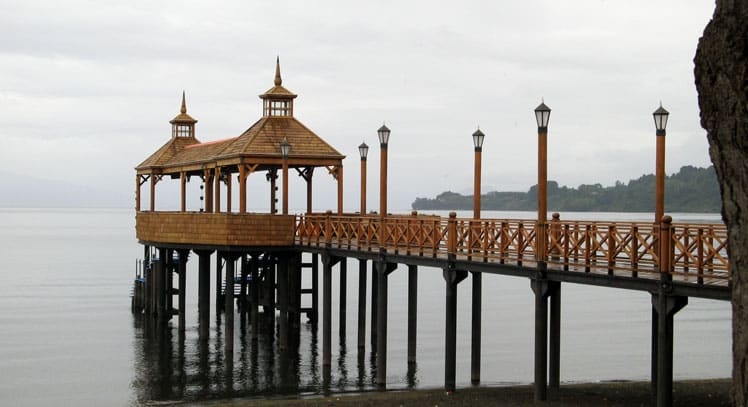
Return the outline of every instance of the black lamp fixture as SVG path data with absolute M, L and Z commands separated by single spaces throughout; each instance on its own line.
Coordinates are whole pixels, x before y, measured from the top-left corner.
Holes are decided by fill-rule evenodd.
M 663 108 L 661 102 L 659 108 L 653 112 L 653 116 L 657 132 L 657 135 L 664 135 L 666 129 L 669 113 L 666 109 Z
M 362 144 L 358 146 L 359 151 L 361 159 L 365 161 L 368 155 L 369 147 L 364 141 Z
M 378 130 L 378 135 L 381 147 L 385 147 L 387 146 L 390 134 L 390 129 L 388 128 L 383 124 Z
M 541 104 L 535 109 L 535 113 L 537 125 L 539 131 L 543 130 L 547 130 L 548 123 L 551 110 L 548 106 L 544 104 L 544 101 L 541 101 Z

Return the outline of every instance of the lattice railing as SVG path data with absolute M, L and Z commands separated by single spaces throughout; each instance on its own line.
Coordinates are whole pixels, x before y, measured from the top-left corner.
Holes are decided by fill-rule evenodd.
M 683 281 L 691 281 L 700 284 L 725 284 L 730 279 L 727 252 L 727 230 L 722 224 L 655 224 L 643 222 L 562 221 L 555 218 L 546 224 L 545 259 L 550 268 L 565 270 L 601 273 L 623 276 L 657 278 L 662 263 L 669 274 Z M 337 215 L 327 214 L 304 214 L 297 218 L 296 241 L 299 245 L 320 246 L 369 251 L 382 249 L 388 252 L 417 256 L 444 257 L 491 263 L 526 265 L 537 264 L 538 243 L 537 222 L 533 220 L 501 219 L 463 219 L 416 215 L 389 216 L 383 219 L 377 216 Z M 660 247 L 660 234 L 668 237 L 669 246 Z M 665 263 L 660 262 L 660 254 L 664 249 L 668 256 Z

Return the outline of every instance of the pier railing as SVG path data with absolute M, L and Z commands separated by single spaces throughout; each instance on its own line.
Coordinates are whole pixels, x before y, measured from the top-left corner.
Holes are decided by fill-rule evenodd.
M 702 284 L 728 285 L 730 278 L 727 253 L 727 231 L 723 224 L 704 224 L 628 222 L 563 221 L 556 217 L 547 223 L 545 259 L 537 259 L 537 221 L 512 219 L 466 219 L 451 217 L 412 215 L 389 216 L 382 218 L 376 215 L 335 215 L 328 213 L 297 216 L 295 236 L 297 245 L 328 247 L 362 251 L 384 250 L 390 253 L 445 258 L 452 254 L 455 259 L 489 263 L 525 265 L 531 266 L 542 260 L 552 269 L 568 271 L 603 273 L 611 275 L 650 278 L 658 278 L 661 271 L 678 280 Z M 660 260 L 660 253 L 666 253 L 667 259 Z

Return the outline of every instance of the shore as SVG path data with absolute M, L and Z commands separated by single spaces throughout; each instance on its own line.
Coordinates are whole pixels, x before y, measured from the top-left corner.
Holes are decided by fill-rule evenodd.
M 605 383 L 564 384 L 557 393 L 549 392 L 549 401 L 536 404 L 533 399 L 533 389 L 531 385 L 496 387 L 474 387 L 459 389 L 453 393 L 437 389 L 336 394 L 301 399 L 292 397 L 286 398 L 224 400 L 186 404 L 204 406 L 263 407 L 275 406 L 294 407 L 366 406 L 427 406 L 432 407 L 455 406 L 529 406 L 537 405 L 554 406 L 654 406 L 650 382 L 603 382 Z M 731 406 L 730 391 L 731 379 L 699 380 L 678 381 L 674 383 L 673 406 Z

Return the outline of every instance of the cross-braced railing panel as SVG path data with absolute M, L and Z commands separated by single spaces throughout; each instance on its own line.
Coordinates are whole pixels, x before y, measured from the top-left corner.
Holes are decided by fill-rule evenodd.
M 296 227 L 296 240 L 299 245 L 322 246 L 365 251 L 377 250 L 414 256 L 445 257 L 452 255 L 456 259 L 502 264 L 533 265 L 542 259 L 552 268 L 568 271 L 603 273 L 622 276 L 656 278 L 660 273 L 660 233 L 667 233 L 668 270 L 661 270 L 684 281 L 700 284 L 726 284 L 729 280 L 726 227 L 715 224 L 668 224 L 670 229 L 661 229 L 662 225 L 643 222 L 608 222 L 552 220 L 545 225 L 545 258 L 538 260 L 538 222 L 533 220 L 499 219 L 463 219 L 416 215 L 389 216 L 384 219 L 376 216 L 317 214 L 299 215 Z

